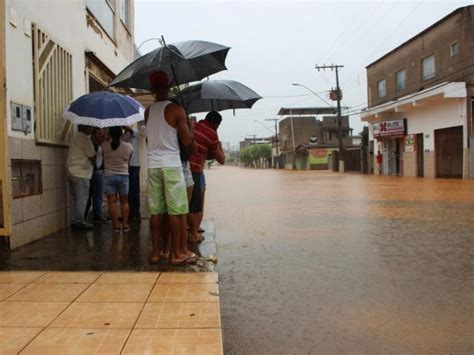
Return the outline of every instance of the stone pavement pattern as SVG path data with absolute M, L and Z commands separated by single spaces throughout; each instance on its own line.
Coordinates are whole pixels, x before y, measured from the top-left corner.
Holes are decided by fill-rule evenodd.
M 61 354 L 69 353 L 80 354 L 131 354 L 223 354 L 222 343 L 218 278 L 218 274 L 213 272 L 201 273 L 115 272 L 55 272 L 33 271 L 2 271 L 0 275 L 0 354 L 30 354 L 34 353 Z

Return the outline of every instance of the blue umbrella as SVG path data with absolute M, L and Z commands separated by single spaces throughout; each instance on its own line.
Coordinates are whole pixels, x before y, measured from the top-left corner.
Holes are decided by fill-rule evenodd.
M 103 128 L 103 127 L 122 126 L 129 126 L 139 121 L 144 120 L 144 107 L 138 102 L 130 97 L 116 93 L 103 91 L 104 92 L 96 92 L 84 95 L 73 101 L 63 114 L 63 118 L 68 119 L 72 122 L 81 125 L 85 125 Z

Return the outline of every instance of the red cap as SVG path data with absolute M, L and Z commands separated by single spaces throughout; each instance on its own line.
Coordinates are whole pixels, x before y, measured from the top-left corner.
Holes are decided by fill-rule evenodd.
M 168 76 L 165 72 L 161 71 L 155 71 L 151 73 L 149 77 L 150 85 L 151 88 L 163 87 L 167 87 L 170 85 Z

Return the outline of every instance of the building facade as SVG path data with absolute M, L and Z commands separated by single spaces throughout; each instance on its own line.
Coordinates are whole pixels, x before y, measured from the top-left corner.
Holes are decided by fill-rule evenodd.
M 338 139 L 337 116 L 323 116 L 321 121 L 314 116 L 294 116 L 286 117 L 279 122 L 279 138 L 281 155 L 283 156 L 283 164 L 286 169 L 307 170 L 327 170 L 329 158 L 334 150 L 338 150 Z M 352 146 L 352 130 L 349 126 L 349 116 L 342 116 L 342 128 L 343 144 L 345 147 Z
M 5 149 L 6 174 L 0 176 L 2 183 L 3 211 L 2 215 L 3 227 L 0 231 L 6 248 L 13 248 L 55 232 L 67 226 L 69 217 L 65 168 L 69 139 L 75 127 L 62 119 L 62 113 L 72 100 L 88 92 L 103 90 L 117 73 L 133 60 L 135 53 L 133 29 L 134 0 L 82 0 L 49 2 L 20 0 L 3 0 L 1 4 L 3 12 L 5 45 L 3 54 L 5 62 L 6 93 L 3 97 L 5 105 L 2 122 L 6 137 L 2 145 Z
M 456 10 L 374 62 L 367 66 L 368 92 L 368 109 L 361 114 L 362 120 L 369 123 L 369 159 L 373 167 L 377 150 L 382 153 L 382 174 L 389 175 L 412 176 L 435 178 L 473 178 L 473 155 L 470 148 L 473 143 L 474 71 L 474 6 L 466 6 Z

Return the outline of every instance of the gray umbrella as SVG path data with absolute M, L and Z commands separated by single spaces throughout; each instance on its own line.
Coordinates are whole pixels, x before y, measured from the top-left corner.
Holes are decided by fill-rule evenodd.
M 188 87 L 182 90 L 182 102 L 180 97 L 175 97 L 175 101 L 179 103 L 183 102 L 184 107 L 188 113 L 194 113 L 212 111 L 220 111 L 230 109 L 251 108 L 254 103 L 261 98 L 256 92 L 244 85 L 236 81 L 228 80 L 208 80 Z
M 201 41 L 187 41 L 166 45 L 138 58 L 121 71 L 109 85 L 128 88 L 144 89 L 149 90 L 149 76 L 151 72 L 160 70 L 166 72 L 170 80 L 177 85 L 200 80 L 210 75 L 226 69 L 225 64 L 225 59 L 230 48 L 216 43 Z

